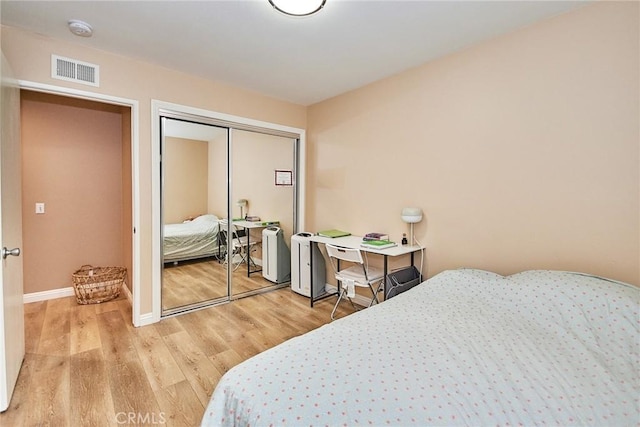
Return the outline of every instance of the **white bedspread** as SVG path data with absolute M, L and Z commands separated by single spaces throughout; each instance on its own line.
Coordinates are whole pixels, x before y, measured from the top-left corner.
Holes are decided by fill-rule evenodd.
M 218 218 L 214 215 L 213 214 L 202 215 L 188 222 L 175 224 L 168 224 L 164 225 L 163 246 L 164 261 L 180 260 L 216 254 L 218 250 L 218 244 L 217 240 L 218 232 Z
M 505 277 L 479 270 L 454 270 L 441 273 L 428 281 L 388 301 L 339 320 L 266 351 L 231 369 L 220 381 L 205 412 L 201 425 L 220 426 L 303 426 L 318 425 L 341 426 L 369 425 L 414 426 L 437 425 L 554 425 L 630 426 L 639 424 L 639 288 L 575 273 L 531 271 Z

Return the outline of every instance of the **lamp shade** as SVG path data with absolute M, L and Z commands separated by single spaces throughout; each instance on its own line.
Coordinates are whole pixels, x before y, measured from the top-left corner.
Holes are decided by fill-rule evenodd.
M 306 16 L 311 15 L 319 11 L 325 4 L 326 0 L 269 0 L 269 3 L 277 10 L 285 14 L 293 16 Z
M 244 199 L 239 199 L 236 203 L 237 206 L 242 207 L 246 207 L 248 204 L 248 200 Z
M 417 223 L 421 221 L 423 216 L 422 210 L 419 208 L 415 208 L 409 207 L 402 209 L 402 220 L 407 223 Z

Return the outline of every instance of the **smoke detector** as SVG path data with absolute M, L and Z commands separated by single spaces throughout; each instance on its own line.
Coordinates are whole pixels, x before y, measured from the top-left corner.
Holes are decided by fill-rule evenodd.
M 69 20 L 68 23 L 69 30 L 75 35 L 83 37 L 91 37 L 93 32 L 92 26 L 83 21 L 79 20 Z

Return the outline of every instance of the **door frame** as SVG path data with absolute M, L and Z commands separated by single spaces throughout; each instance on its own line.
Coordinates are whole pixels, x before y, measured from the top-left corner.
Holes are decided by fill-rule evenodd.
M 132 213 L 132 253 L 133 257 L 132 262 L 133 274 L 130 275 L 132 297 L 132 324 L 136 327 L 151 323 L 145 313 L 145 319 L 141 319 L 140 278 L 141 273 L 140 268 L 140 192 L 139 187 L 140 179 L 139 156 L 139 104 L 137 100 L 130 99 L 92 92 L 22 80 L 19 80 L 19 88 L 39 92 L 68 97 L 127 107 L 131 108 L 131 133 Z
M 241 127 L 252 127 L 299 135 L 297 150 L 293 150 L 297 156 L 296 183 L 296 192 L 294 196 L 297 206 L 297 213 L 294 217 L 294 228 L 299 231 L 304 230 L 306 175 L 306 131 L 302 129 L 209 110 L 203 109 L 152 99 L 151 104 L 151 141 L 152 161 L 151 172 L 153 177 L 159 177 L 152 180 L 152 318 L 152 322 L 159 322 L 162 317 L 162 307 L 161 294 L 162 280 L 161 273 L 162 269 L 161 240 L 162 213 L 161 208 L 161 184 L 159 179 L 161 172 L 161 134 L 160 130 L 162 110 L 188 115 L 201 117 L 207 119 L 235 124 Z

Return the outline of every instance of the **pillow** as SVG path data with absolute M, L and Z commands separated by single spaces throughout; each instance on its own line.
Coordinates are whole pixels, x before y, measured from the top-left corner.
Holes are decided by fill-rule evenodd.
M 197 217 L 193 219 L 193 222 L 216 222 L 218 221 L 218 217 L 216 215 L 212 214 L 205 214 Z

